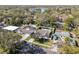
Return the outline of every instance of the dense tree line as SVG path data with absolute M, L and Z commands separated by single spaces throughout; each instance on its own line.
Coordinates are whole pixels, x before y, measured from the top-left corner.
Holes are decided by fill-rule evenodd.
M 41 8 L 40 8 L 37 10 L 35 11 L 37 12 L 31 11 L 30 12 L 30 8 L 22 8 L 16 7 L 18 8 L 12 8 L 0 9 L 0 22 L 4 21 L 7 25 L 15 25 L 20 26 L 24 24 L 35 24 L 41 26 L 51 26 L 51 27 L 55 25 L 54 23 L 57 19 L 57 21 L 60 20 L 61 20 L 60 17 L 64 20 L 62 21 L 65 21 L 67 18 L 67 24 L 69 24 L 68 27 L 69 26 L 73 27 L 73 24 L 71 24 L 72 23 L 74 22 L 68 20 L 71 20 L 70 17 L 67 16 L 72 15 L 74 18 L 74 20 L 79 18 L 78 15 L 79 17 L 78 12 L 79 14 L 79 9 L 78 11 L 79 8 L 73 8 L 75 7 L 70 8 L 72 7 L 68 8 L 70 7 L 67 8 L 63 7 L 59 8 L 61 7 L 57 8 L 59 7 L 49 8 L 47 9 L 43 12 L 42 13 L 38 11 L 39 10 L 41 10 Z M 70 24 L 69 23 L 70 22 L 72 22 Z M 58 17 L 59 17 L 58 19 L 57 17 Z

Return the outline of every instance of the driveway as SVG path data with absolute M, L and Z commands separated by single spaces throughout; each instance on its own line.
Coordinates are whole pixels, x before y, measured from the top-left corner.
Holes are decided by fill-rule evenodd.
M 57 44 L 53 44 L 50 48 L 43 48 L 45 52 L 46 50 L 47 54 L 58 54 L 58 45 Z

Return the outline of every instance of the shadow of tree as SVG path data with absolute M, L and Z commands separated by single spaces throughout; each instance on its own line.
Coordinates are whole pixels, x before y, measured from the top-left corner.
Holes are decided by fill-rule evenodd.
M 14 44 L 13 45 L 11 48 L 9 52 L 9 54 L 46 54 L 46 53 L 43 49 L 36 45 L 34 45 L 25 41 L 21 41 L 23 42 L 18 42 Z

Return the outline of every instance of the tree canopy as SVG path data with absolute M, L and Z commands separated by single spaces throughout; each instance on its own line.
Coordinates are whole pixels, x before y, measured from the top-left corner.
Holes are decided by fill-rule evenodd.
M 21 39 L 21 36 L 20 35 L 16 33 L 3 30 L 0 30 L 0 53 L 8 53 L 9 49 L 12 47 L 12 43 L 13 44 Z

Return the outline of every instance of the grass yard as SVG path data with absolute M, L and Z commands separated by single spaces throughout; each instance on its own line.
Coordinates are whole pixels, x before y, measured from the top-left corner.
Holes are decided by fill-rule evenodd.
M 25 40 L 28 42 L 32 39 L 34 39 L 32 43 L 31 41 L 32 44 L 37 45 L 44 48 L 49 48 L 53 43 L 53 41 L 51 40 L 47 41 L 49 42 L 40 43 L 40 42 L 35 40 L 35 39 L 30 36 Z
M 43 44 L 36 42 L 32 42 L 32 44 L 37 45 L 43 48 L 49 48 L 51 46 Z
M 38 41 L 36 40 L 38 39 L 36 39 L 31 36 L 30 36 L 25 40 L 28 42 L 32 40 L 33 38 L 33 41 L 29 43 L 31 43 L 37 45 L 44 48 L 50 48 L 48 47 L 52 46 L 53 42 L 52 40 L 47 41 L 43 43 L 41 43 Z
M 34 40 L 34 42 L 36 42 L 42 44 L 51 46 L 53 41 L 51 40 L 41 43 L 38 41 Z
M 38 41 L 34 40 L 33 44 L 39 45 L 40 47 L 49 48 L 51 45 L 52 47 L 53 41 L 52 40 L 46 41 L 48 42 L 41 43 Z

